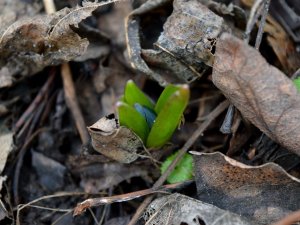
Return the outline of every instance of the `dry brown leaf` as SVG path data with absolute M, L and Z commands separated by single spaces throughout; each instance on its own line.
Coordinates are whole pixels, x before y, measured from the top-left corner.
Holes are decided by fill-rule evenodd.
M 269 224 L 300 208 L 300 180 L 288 174 L 279 166 L 273 163 L 268 163 L 261 166 L 249 166 L 236 161 L 220 153 L 197 153 L 194 157 L 195 171 L 195 175 L 198 197 L 199 200 L 209 203 L 221 208 L 246 217 L 254 222 L 254 224 Z
M 152 24 L 148 24 L 152 29 L 151 35 L 158 34 L 155 38 L 146 37 L 148 27 L 144 27 L 142 22 L 146 20 L 147 16 L 152 17 L 154 12 L 165 12 L 165 15 L 158 15 L 162 18 L 168 16 L 167 10 L 168 6 L 173 1 L 167 0 L 155 0 L 147 2 L 136 9 L 128 16 L 126 23 L 126 30 L 128 54 L 132 67 L 150 76 L 164 86 L 167 82 L 191 82 L 202 76 L 213 63 L 213 50 L 218 37 L 221 32 L 226 29 L 223 19 L 209 9 L 198 0 L 192 0 L 188 1 L 182 0 L 174 0 L 172 13 L 163 25 L 164 19 L 160 21 L 163 31 L 156 31 L 161 28 L 156 27 Z M 145 39 L 157 41 L 145 44 Z M 146 38 L 140 38 L 143 34 Z
M 100 119 L 94 124 L 87 128 L 90 134 L 92 139 L 92 145 L 95 150 L 106 156 L 119 162 L 125 163 L 129 163 L 135 161 L 138 157 L 137 151 L 144 148 L 142 140 L 132 132 L 132 131 L 125 127 L 120 126 L 117 119 L 115 117 L 113 113 L 109 115 L 104 117 Z
M 217 43 L 215 61 L 213 68 L 213 82 L 234 105 L 239 109 L 243 116 L 249 120 L 257 127 L 275 141 L 300 156 L 300 95 L 297 90 L 292 81 L 276 68 L 268 64 L 258 51 L 244 43 L 244 42 L 233 36 L 225 33 L 221 37 Z
M 198 225 L 204 224 L 225 225 L 248 225 L 253 224 L 236 214 L 221 209 L 215 206 L 186 196 L 181 194 L 176 193 L 171 195 L 170 195 L 159 198 L 153 201 L 148 207 L 144 215 L 144 220 L 146 221 L 145 225 L 158 225 L 175 224 Z
M 74 9 L 68 9 L 66 8 L 50 15 L 37 16 L 25 19 L 24 17 L 21 20 L 14 23 L 4 30 L 0 30 L 0 49 L 1 53 L 0 58 L 0 77 L 5 76 L 1 73 L 5 72 L 6 82 L 4 84 L 0 84 L 0 88 L 10 85 L 14 80 L 13 76 L 17 74 L 24 76 L 33 74 L 41 70 L 45 67 L 51 65 L 56 65 L 66 61 L 69 61 L 79 56 L 85 52 L 89 43 L 87 39 L 82 38 L 72 30 L 71 26 L 78 27 L 78 24 L 84 19 L 91 15 L 91 13 L 99 7 L 119 0 L 110 0 L 102 3 L 84 1 L 82 7 L 78 7 Z M 9 75 L 10 81 L 6 80 Z

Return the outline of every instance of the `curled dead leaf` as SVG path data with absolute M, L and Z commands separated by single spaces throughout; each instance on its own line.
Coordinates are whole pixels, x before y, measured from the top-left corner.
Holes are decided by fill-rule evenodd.
M 279 166 L 273 163 L 269 163 L 259 166 L 249 166 L 232 159 L 220 153 L 203 153 L 194 152 L 195 175 L 198 197 L 199 200 L 209 203 L 221 208 L 246 217 L 254 222 L 254 224 L 269 224 L 276 221 L 293 211 L 299 209 L 300 205 L 300 180 L 290 175 Z
M 129 163 L 135 161 L 138 157 L 137 151 L 144 148 L 142 140 L 128 128 L 119 125 L 118 121 L 115 117 L 113 113 L 107 116 L 100 119 L 94 124 L 87 128 L 90 134 L 92 139 L 92 145 L 95 150 L 108 157 L 117 161 L 124 163 Z
M 244 117 L 252 122 L 257 127 L 276 142 L 297 154 L 300 155 L 300 95 L 297 90 L 292 81 L 276 68 L 268 64 L 258 51 L 248 45 L 241 40 L 229 34 L 224 33 L 220 38 L 216 47 L 215 62 L 213 68 L 213 82 L 223 93 L 240 111 Z
M 66 61 L 69 61 L 83 54 L 86 50 L 90 42 L 85 38 L 81 38 L 72 28 L 77 27 L 82 20 L 90 16 L 93 11 L 102 6 L 119 0 L 110 0 L 105 2 L 90 2 L 84 1 L 82 7 L 77 7 L 73 9 L 66 8 L 50 15 L 39 15 L 28 18 L 21 18 L 21 20 L 15 22 L 8 27 L 0 28 L 0 49 L 1 53 L 0 58 L 0 77 L 5 76 L 5 83 L 0 83 L 0 87 L 6 87 L 12 84 L 14 80 L 13 76 L 17 75 L 26 76 L 39 72 L 45 67 L 51 65 L 57 65 Z
M 126 30 L 128 54 L 132 67 L 150 76 L 164 86 L 168 82 L 174 83 L 183 82 L 191 82 L 202 76 L 213 62 L 213 51 L 218 37 L 222 31 L 226 29 L 223 18 L 214 13 L 199 1 L 195 0 L 186 1 L 184 0 L 173 0 L 173 11 L 170 16 L 164 21 L 160 21 L 160 26 L 163 26 L 163 31 L 161 32 L 162 27 L 157 27 L 153 24 L 148 25 L 152 28 L 152 35 L 158 34 L 155 38 L 151 37 L 147 38 L 140 38 L 140 33 L 147 36 L 147 28 L 143 27 L 143 22 L 147 16 L 151 16 L 158 11 L 166 13 L 161 17 L 164 18 L 168 13 L 168 8 L 172 2 L 169 0 L 161 0 L 157 1 L 147 1 L 129 15 L 126 21 Z M 144 39 L 157 40 L 156 42 L 148 43 L 149 47 L 145 47 Z M 158 32 L 153 30 L 160 30 Z

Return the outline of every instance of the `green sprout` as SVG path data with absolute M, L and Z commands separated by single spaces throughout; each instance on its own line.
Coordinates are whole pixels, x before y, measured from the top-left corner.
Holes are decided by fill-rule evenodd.
M 118 102 L 117 104 L 117 108 L 119 116 L 120 125 L 128 128 L 133 131 L 136 135 L 140 137 L 144 144 L 148 148 L 158 148 L 163 146 L 170 138 L 180 123 L 185 109 L 189 100 L 190 93 L 188 85 L 168 85 L 161 94 L 156 104 L 146 95 L 142 92 L 132 80 L 129 80 L 126 85 L 124 94 Z
M 170 183 L 174 183 L 181 182 L 192 179 L 193 177 L 193 159 L 191 155 L 187 153 L 186 153 L 181 160 L 176 166 L 175 168 L 169 176 L 168 175 L 167 182 Z M 160 169 L 162 174 L 166 171 L 169 166 L 176 157 L 178 153 L 177 151 L 176 153 L 175 153 L 167 158 L 163 163 Z

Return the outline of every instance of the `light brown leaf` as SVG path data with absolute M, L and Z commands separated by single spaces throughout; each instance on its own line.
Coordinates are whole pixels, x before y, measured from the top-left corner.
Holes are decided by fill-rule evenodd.
M 252 122 L 257 127 L 272 139 L 300 156 L 300 96 L 292 81 L 276 68 L 268 64 L 264 58 L 260 54 L 260 53 L 237 38 L 228 34 L 223 34 L 217 43 L 215 61 L 213 68 L 213 82 L 223 93 L 240 111 L 244 117 Z
M 95 150 L 104 155 L 119 162 L 125 163 L 129 163 L 135 161 L 138 157 L 137 151 L 144 148 L 142 140 L 132 132 L 132 131 L 125 127 L 120 127 L 118 121 L 115 117 L 113 113 L 107 116 L 100 119 L 94 124 L 87 128 L 90 134 L 92 139 L 92 145 Z

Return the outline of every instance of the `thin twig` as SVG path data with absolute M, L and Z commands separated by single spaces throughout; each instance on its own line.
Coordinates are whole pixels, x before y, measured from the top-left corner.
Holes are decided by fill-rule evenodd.
M 66 64 L 62 64 L 61 71 L 62 81 L 63 79 L 64 90 L 66 103 L 72 114 L 74 120 L 82 142 L 83 144 L 87 144 L 89 140 L 89 136 L 86 127 L 83 116 L 78 103 L 74 86 L 74 84 L 71 73 L 70 69 L 69 64 L 65 63 Z M 46 13 L 49 14 L 54 13 L 56 10 L 55 5 L 53 0 L 43 0 L 44 5 Z
M 77 100 L 74 84 L 71 74 L 71 71 L 69 65 L 69 64 L 64 63 L 66 64 L 62 64 L 61 71 L 61 73 L 63 81 L 65 97 L 66 103 L 72 114 L 75 121 L 76 126 L 83 144 L 87 144 L 89 140 L 89 136 L 86 127 L 82 113 L 80 109 L 79 104 Z
M 178 153 L 176 157 L 172 162 L 167 169 L 155 183 L 152 188 L 157 188 L 161 186 L 165 181 L 169 175 L 174 169 L 177 164 L 188 150 L 194 143 L 203 133 L 215 118 L 217 118 L 229 105 L 229 104 L 228 100 L 226 100 L 221 103 L 208 115 L 206 119 L 198 128 L 189 139 Z M 133 225 L 137 222 L 144 210 L 152 200 L 153 196 L 149 196 L 151 197 L 147 197 L 139 207 L 134 215 L 128 225 Z
M 48 79 L 35 98 L 28 108 L 26 110 L 19 119 L 15 125 L 15 131 L 17 132 L 24 123 L 25 122 L 26 122 L 28 117 L 30 117 L 30 116 L 35 109 L 38 104 L 42 101 L 51 84 L 53 83 L 55 76 L 55 71 L 53 68 L 51 71 Z
M 261 14 L 261 7 L 263 3 L 264 0 L 256 0 L 253 5 L 250 12 L 249 19 L 248 19 L 245 32 L 244 37 L 245 42 L 248 43 L 250 38 L 250 34 L 253 29 L 254 26 L 256 22 Z
M 53 0 L 43 0 L 44 7 L 47 14 L 51 14 L 56 12 L 56 8 Z
M 40 201 L 49 199 L 54 198 L 64 197 L 71 196 L 86 195 L 89 193 L 79 192 L 61 192 L 51 195 L 43 196 L 25 204 L 20 204 L 17 206 L 16 221 L 16 225 L 20 225 L 21 224 L 19 218 L 20 220 L 20 214 L 22 210 L 28 207 L 29 207 L 35 203 L 40 202 Z M 102 193 L 97 193 L 100 194 L 104 194 Z
M 146 189 L 129 193 L 112 196 L 107 197 L 93 198 L 87 199 L 84 201 L 80 203 L 75 207 L 73 215 L 76 216 L 81 214 L 88 209 L 95 206 L 104 205 L 110 204 L 118 202 L 122 202 L 132 200 L 143 196 L 148 195 L 155 193 L 166 193 L 167 190 L 177 188 L 187 184 L 191 182 L 189 181 L 185 181 L 187 182 L 184 182 L 172 184 L 162 186 L 160 185 L 159 187 L 155 188 Z
M 264 27 L 266 22 L 266 18 L 268 14 L 270 4 L 271 0 L 265 0 L 262 12 L 262 14 L 260 22 L 259 29 L 257 35 L 255 44 L 255 48 L 258 50 L 261 43 L 262 38 L 264 31 Z
M 72 213 L 72 209 L 71 211 L 69 211 L 58 217 L 51 225 L 55 225 L 56 224 L 66 216 L 67 216 L 67 215 Z

